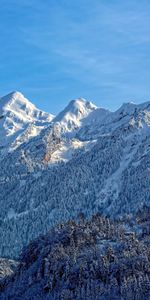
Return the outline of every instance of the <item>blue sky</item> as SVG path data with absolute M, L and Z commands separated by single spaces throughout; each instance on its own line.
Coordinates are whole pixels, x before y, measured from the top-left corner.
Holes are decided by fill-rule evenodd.
M 0 72 L 1 76 L 0 85 L 0 94 L 3 95 L 14 90 L 19 90 L 29 99 L 39 107 L 45 110 L 55 114 L 59 111 L 67 104 L 69 100 L 79 97 L 83 97 L 94 102 L 98 106 L 102 106 L 114 110 L 120 106 L 123 102 L 133 101 L 139 103 L 150 99 L 150 0 L 117 0 L 46 0 L 1 0 L 0 7 L 0 37 L 1 41 L 0 50 Z

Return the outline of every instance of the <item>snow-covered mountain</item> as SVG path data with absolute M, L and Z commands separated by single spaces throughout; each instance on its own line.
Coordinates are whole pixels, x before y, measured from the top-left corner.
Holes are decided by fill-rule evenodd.
M 15 145 L 16 147 L 22 143 L 20 142 L 25 142 L 29 138 L 37 135 L 41 130 L 45 124 L 53 119 L 53 116 L 38 109 L 30 102 L 19 92 L 13 92 L 1 98 L 0 99 L 0 148 L 5 150 L 5 153 L 7 147 L 7 150 Z
M 115 112 L 111 112 L 102 108 L 98 108 L 93 104 L 83 99 L 77 99 L 70 102 L 64 110 L 51 120 L 51 116 L 43 114 L 40 119 L 38 113 L 33 113 L 33 108 L 31 114 L 33 119 L 17 138 L 13 133 L 13 141 L 4 158 L 1 154 L 0 185 L 0 204 L 2 208 L 0 215 L 0 254 L 6 256 L 15 255 L 19 252 L 21 247 L 41 233 L 45 233 L 53 224 L 75 217 L 82 211 L 88 216 L 99 211 L 112 217 L 120 215 L 134 213 L 145 204 L 149 205 L 150 197 L 150 101 L 139 105 L 131 103 L 124 104 Z M 32 135 L 28 130 L 34 126 L 39 126 L 40 130 Z M 20 106 L 17 107 L 20 113 Z

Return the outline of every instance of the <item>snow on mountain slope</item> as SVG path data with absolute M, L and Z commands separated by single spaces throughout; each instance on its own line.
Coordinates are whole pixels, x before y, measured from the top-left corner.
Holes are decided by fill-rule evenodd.
M 28 139 L 30 136 L 34 136 L 38 134 L 40 130 L 40 126 L 43 126 L 46 122 L 50 122 L 52 120 L 53 116 L 38 109 L 31 103 L 19 92 L 13 92 L 1 98 L 0 99 L 0 147 L 9 146 L 18 138 L 20 139 L 20 137 L 25 130 L 28 131 L 28 137 L 26 136 Z M 29 130 L 27 126 L 31 124 L 32 124 L 33 128 Z
M 79 99 L 75 100 L 72 100 L 66 108 L 52 120 L 52 122 L 43 128 L 35 138 L 28 141 L 25 146 L 22 141 L 26 134 L 26 130 L 20 137 L 16 139 L 12 146 L 14 150 L 14 148 L 20 144 L 21 146 L 20 151 L 25 151 L 30 158 L 36 165 L 41 163 L 51 165 L 61 162 L 66 162 L 76 155 L 77 155 L 82 151 L 90 149 L 94 144 L 97 140 L 89 141 L 81 141 L 77 136 L 78 131 L 86 124 L 92 124 L 96 118 L 100 123 L 100 120 L 109 112 L 103 109 L 96 109 L 96 106 L 90 102 L 83 99 Z M 28 130 L 35 130 L 35 125 L 31 124 L 27 129 L 27 133 L 29 135 Z
M 75 218 L 81 210 L 88 216 L 99 211 L 112 217 L 125 214 L 134 213 L 145 204 L 148 205 L 150 200 L 150 102 L 137 105 L 132 103 L 125 104 L 114 113 L 97 107 L 85 100 L 80 99 L 70 103 L 68 107 L 49 123 L 44 124 L 43 128 L 38 135 L 34 136 L 29 139 L 21 141 L 19 146 L 12 152 L 7 154 L 6 159 L 1 159 L 0 180 L 0 204 L 2 208 L 0 215 L 1 224 L 0 233 L 0 252 L 2 256 L 16 255 L 22 246 L 41 233 L 45 232 L 50 226 L 70 218 Z M 31 123 L 31 132 L 35 125 Z
M 150 102 L 146 102 L 138 105 L 133 103 L 124 103 L 117 111 L 113 112 L 111 112 L 106 110 L 103 112 L 101 108 L 100 110 L 102 117 L 97 119 L 93 122 L 93 126 L 90 125 L 92 124 L 85 123 L 85 126 L 82 126 L 78 133 L 77 132 L 78 137 L 85 140 L 88 139 L 95 139 L 102 135 L 104 135 L 112 133 L 116 129 L 120 130 L 124 128 L 124 131 L 128 131 L 127 129 L 128 127 L 133 128 L 137 127 L 138 128 L 146 126 L 145 131 L 147 127 L 149 130 L 150 116 Z M 99 116 L 98 108 L 94 113 L 98 114 Z
M 53 121 L 56 123 L 57 122 L 61 124 L 61 127 L 63 131 L 72 131 L 80 126 L 83 119 L 87 117 L 90 113 L 97 109 L 97 108 L 95 105 L 88 101 L 82 98 L 78 98 L 80 99 L 72 100 L 69 104 L 61 113 L 56 116 Z

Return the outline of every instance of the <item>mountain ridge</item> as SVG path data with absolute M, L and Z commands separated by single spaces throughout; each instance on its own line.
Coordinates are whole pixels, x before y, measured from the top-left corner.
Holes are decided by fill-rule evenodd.
M 10 255 L 17 256 L 20 248 L 41 233 L 45 233 L 52 225 L 68 220 L 70 218 L 75 218 L 82 210 L 87 217 L 96 212 L 100 212 L 113 218 L 122 215 L 133 214 L 144 205 L 148 205 L 150 198 L 150 102 L 146 102 L 140 105 L 127 104 L 115 112 L 111 112 L 98 108 L 90 109 L 84 118 L 80 120 L 77 126 L 71 126 L 68 133 L 68 127 L 54 119 L 43 126 L 37 135 L 33 136 L 25 132 L 26 137 L 21 140 L 16 139 L 17 147 L 14 146 L 13 151 L 6 153 L 5 157 L 0 155 L 1 162 L 0 177 L 0 203 L 2 208 L 0 216 L 1 223 L 0 234 L 0 251 L 1 255 L 6 256 Z M 79 112 L 75 110 L 75 116 Z

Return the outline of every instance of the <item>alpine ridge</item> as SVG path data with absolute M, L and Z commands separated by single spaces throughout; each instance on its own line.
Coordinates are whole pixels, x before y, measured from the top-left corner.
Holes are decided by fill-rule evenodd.
M 16 92 L 0 99 L 0 129 L 1 133 L 0 144 L 0 203 L 1 207 L 0 220 L 1 224 L 0 231 L 0 255 L 7 257 L 17 257 L 21 248 L 39 235 L 46 233 L 49 228 L 56 224 L 72 218 L 76 218 L 81 211 L 88 217 L 98 212 L 111 217 L 122 216 L 135 213 L 145 205 L 149 205 L 150 195 L 150 101 L 141 104 L 125 103 L 115 113 L 103 108 L 98 108 L 90 102 L 82 98 L 72 100 L 66 108 L 55 117 L 51 115 L 38 110 L 19 93 Z

